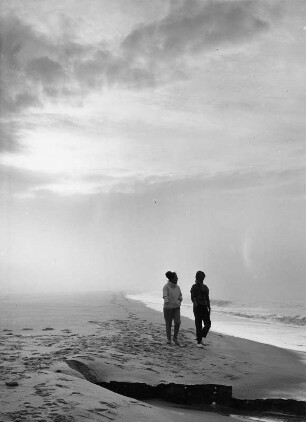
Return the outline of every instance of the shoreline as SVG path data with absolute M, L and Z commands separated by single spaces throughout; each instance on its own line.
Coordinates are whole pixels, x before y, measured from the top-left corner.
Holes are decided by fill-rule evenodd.
M 233 308 L 223 309 L 213 305 L 211 317 L 213 322 L 212 330 L 218 333 L 234 337 L 243 338 L 264 344 L 271 345 L 281 348 L 298 352 L 306 355 L 306 346 L 303 325 L 282 324 L 277 321 L 267 318 L 270 312 L 276 317 L 276 309 L 270 310 L 258 315 L 251 316 L 254 311 L 252 308 L 256 304 L 240 306 L 241 304 L 229 301 L 215 300 L 215 302 L 220 302 L 231 303 Z M 160 311 L 163 306 L 163 302 L 162 298 L 156 296 L 156 291 L 147 293 L 135 293 L 127 294 L 127 298 L 134 300 L 140 300 L 144 305 L 153 310 Z M 181 307 L 181 315 L 194 320 L 192 304 L 187 295 L 186 303 L 183 303 Z M 298 317 L 282 316 L 283 319 L 297 318 Z
M 278 349 L 284 350 L 289 352 L 295 354 L 299 361 L 306 367 L 306 352 L 284 347 L 279 346 L 264 342 L 265 341 L 254 340 L 241 336 L 226 333 L 222 331 L 214 330 L 213 325 L 209 333 L 213 333 L 217 335 L 220 335 L 232 338 L 250 341 L 264 345 L 270 347 L 275 347 Z M 123 294 L 127 300 L 136 301 L 140 302 L 144 306 L 148 309 L 162 314 L 162 310 L 157 310 L 139 299 L 128 298 L 129 294 Z M 188 321 L 188 327 L 191 321 L 193 328 L 194 326 L 194 319 L 188 316 L 180 316 Z M 242 317 L 230 317 L 236 319 L 242 319 Z M 214 315 L 214 316 L 218 315 L 218 310 Z
M 87 381 L 80 370 L 73 369 L 67 364 L 72 360 L 85 366 L 95 381 L 117 380 L 130 382 L 192 384 L 216 384 L 233 386 L 233 397 L 247 398 L 282 397 L 289 399 L 304 399 L 306 381 L 305 368 L 293 352 L 211 332 L 208 338 L 209 345 L 202 350 L 195 347 L 193 320 L 183 318 L 180 339 L 185 347 L 179 348 L 166 346 L 163 317 L 161 312 L 151 310 L 142 303 L 125 298 L 123 293 L 113 292 L 95 297 L 93 302 L 65 302 L 61 304 L 42 305 L 44 312 L 39 319 L 30 307 L 23 318 L 13 322 L 1 331 L 1 375 L 0 393 L 2 406 L 0 410 L 1 422 L 27 420 L 50 422 L 123 420 L 128 422 L 137 420 L 156 421 L 189 421 L 188 416 L 170 406 L 165 409 L 120 395 Z M 199 417 L 194 413 L 194 421 L 205 421 L 207 416 L 209 421 L 233 421 L 233 417 L 201 410 Z M 10 387 L 6 382 L 14 382 L 18 384 Z
M 230 380 L 233 387 L 233 394 L 237 393 L 237 397 L 245 398 L 268 398 L 272 397 L 283 398 L 296 398 L 304 401 L 306 397 L 306 358 L 304 354 L 296 351 L 281 348 L 267 344 L 215 332 L 212 329 L 209 333 L 206 340 L 220 353 L 230 358 L 237 364 L 238 371 L 240 378 L 234 374 L 224 374 L 225 376 L 219 373 L 216 379 L 225 381 Z M 138 302 L 138 312 L 149 321 L 150 319 L 164 323 L 161 311 L 157 311 L 150 308 L 140 301 L 136 301 L 126 298 L 126 300 L 131 301 Z M 195 332 L 194 321 L 187 317 L 181 317 L 182 322 L 180 331 L 185 329 L 189 331 L 188 336 L 191 341 L 190 345 L 195 345 Z M 250 373 L 250 368 L 242 368 L 247 361 L 247 356 L 251 357 L 248 362 L 254 367 L 254 372 Z M 251 383 L 243 379 L 242 375 L 252 376 Z M 260 388 L 264 394 L 260 395 L 255 390 Z M 299 380 L 303 383 L 302 389 L 298 386 Z M 210 359 L 212 356 L 213 349 L 206 349 L 210 351 Z M 249 391 L 250 395 L 247 397 L 245 388 Z M 142 307 L 148 310 L 147 316 Z M 239 359 L 242 361 L 239 366 Z M 236 353 L 236 358 L 232 357 Z M 194 378 L 198 380 L 199 376 Z

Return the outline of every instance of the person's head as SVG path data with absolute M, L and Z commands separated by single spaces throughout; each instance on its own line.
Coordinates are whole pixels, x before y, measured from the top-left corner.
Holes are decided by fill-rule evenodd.
M 169 281 L 174 284 L 178 284 L 177 283 L 178 278 L 176 273 L 171 271 L 167 271 L 166 274 L 165 274 Z
M 203 282 L 205 278 L 205 273 L 202 271 L 197 271 L 196 276 L 196 281 L 199 282 Z

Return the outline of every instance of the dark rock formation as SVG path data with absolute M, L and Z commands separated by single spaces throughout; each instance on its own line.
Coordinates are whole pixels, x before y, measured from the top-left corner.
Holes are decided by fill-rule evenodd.
M 130 397 L 139 400 L 159 399 L 186 406 L 209 405 L 215 405 L 226 409 L 230 412 L 242 413 L 247 414 L 274 413 L 285 415 L 306 416 L 306 402 L 289 399 L 255 399 L 253 400 L 239 399 L 232 397 L 232 386 L 213 384 L 197 384 L 193 385 L 172 383 L 151 385 L 143 382 L 130 382 L 114 380 L 110 380 L 103 382 L 98 382 L 88 365 L 76 359 L 69 359 L 66 362 L 71 368 L 81 373 L 85 379 L 102 387 L 122 395 Z
M 122 395 L 141 400 L 154 399 L 162 399 L 171 402 L 181 404 L 220 404 L 229 406 L 231 404 L 232 396 L 232 387 L 223 385 L 211 384 L 198 384 L 194 385 L 176 384 L 172 383 L 166 384 L 150 385 L 143 383 L 132 383 L 112 381 L 110 382 L 97 383 L 101 386 Z

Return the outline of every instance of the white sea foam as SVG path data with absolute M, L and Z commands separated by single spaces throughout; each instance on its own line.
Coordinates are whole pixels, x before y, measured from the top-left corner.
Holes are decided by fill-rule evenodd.
M 306 307 L 304 303 L 300 302 L 272 302 L 252 303 L 242 303 L 225 300 L 217 300 L 211 299 L 212 313 L 212 330 L 217 332 L 247 339 L 288 349 L 306 353 Z M 141 301 L 148 307 L 158 311 L 162 311 L 163 301 L 160 291 L 155 290 L 149 292 L 133 295 L 127 295 L 128 298 Z M 181 314 L 186 317 L 193 319 L 192 303 L 186 299 L 182 302 Z

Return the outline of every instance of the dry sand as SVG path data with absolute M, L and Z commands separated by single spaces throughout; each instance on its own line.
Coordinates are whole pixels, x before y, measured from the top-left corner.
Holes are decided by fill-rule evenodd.
M 66 306 L 58 309 L 55 315 L 47 314 L 29 318 L 8 326 L 1 332 L 0 365 L 1 378 L 0 389 L 0 422 L 7 421 L 112 421 L 217 421 L 234 420 L 228 416 L 209 412 L 189 411 L 173 407 L 161 408 L 116 394 L 87 381 L 83 376 L 68 365 L 84 364 L 94 381 L 116 380 L 153 384 L 173 382 L 183 384 L 215 383 L 233 386 L 233 396 L 241 398 L 254 398 L 277 397 L 305 399 L 306 371 L 297 354 L 278 348 L 210 332 L 207 345 L 203 350 L 196 347 L 193 321 L 183 318 L 180 333 L 182 347 L 166 346 L 164 324 L 161 313 L 149 309 L 139 302 L 128 300 L 120 293 L 107 293 L 97 307 Z M 17 386 L 7 386 L 8 382 L 16 382 Z

